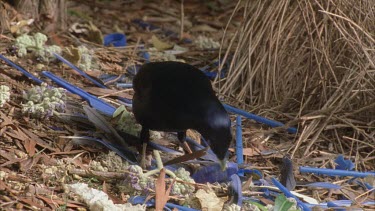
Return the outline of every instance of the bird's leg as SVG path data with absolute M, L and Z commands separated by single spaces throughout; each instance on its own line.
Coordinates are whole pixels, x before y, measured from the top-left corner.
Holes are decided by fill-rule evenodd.
M 192 153 L 192 151 L 186 141 L 186 131 L 182 131 L 184 132 L 178 132 L 177 135 L 180 142 L 181 142 L 184 149 L 186 151 L 190 154 Z
M 140 165 L 142 169 L 146 169 L 146 153 L 147 145 L 149 141 L 150 136 L 148 128 L 142 127 L 141 134 L 140 132 L 140 137 L 142 144 L 142 149 L 141 160 Z

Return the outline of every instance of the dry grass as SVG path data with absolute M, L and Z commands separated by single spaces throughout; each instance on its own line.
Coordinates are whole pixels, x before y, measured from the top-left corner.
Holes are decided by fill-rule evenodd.
M 344 0 L 340 1 L 326 0 L 305 0 L 253 1 L 239 0 L 233 14 L 242 13 L 244 20 L 240 23 L 237 31 L 230 35 L 228 31 L 224 36 L 231 38 L 224 60 L 231 59 L 231 63 L 227 78 L 215 83 L 222 94 L 242 107 L 249 105 L 252 110 L 265 116 L 285 121 L 299 122 L 299 134 L 296 138 L 296 145 L 290 150 L 293 155 L 297 154 L 301 157 L 306 156 L 315 146 L 317 142 L 330 142 L 334 144 L 334 152 L 355 156 L 373 164 L 375 157 L 375 50 L 375 1 L 361 0 Z

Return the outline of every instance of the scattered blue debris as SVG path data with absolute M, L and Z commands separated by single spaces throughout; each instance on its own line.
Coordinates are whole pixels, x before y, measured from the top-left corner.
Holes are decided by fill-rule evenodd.
M 56 58 L 70 67 L 86 78 L 97 86 L 103 88 L 107 88 L 106 86 L 93 78 L 83 71 L 81 70 L 76 66 L 61 56 L 55 53 L 54 54 L 54 55 Z
M 344 170 L 330 169 L 322 168 L 304 167 L 300 167 L 300 172 L 303 173 L 307 173 L 324 174 L 330 176 L 347 176 L 360 177 L 375 176 L 375 172 L 364 172 L 350 171 Z
M 7 63 L 11 66 L 19 71 L 28 78 L 35 82 L 35 83 L 39 84 L 43 83 L 43 81 L 36 77 L 26 70 L 20 66 L 17 65 L 13 62 L 2 55 L 0 53 L 0 59 L 4 60 Z
M 242 202 L 243 198 L 242 191 L 242 183 L 238 175 L 234 174 L 229 178 L 231 179 L 228 190 L 228 194 L 230 198 L 230 203 L 234 203 L 241 207 L 242 207 Z
M 245 111 L 231 106 L 226 104 L 223 104 L 224 108 L 229 112 L 230 112 L 241 115 L 247 118 L 252 119 L 258 122 L 266 124 L 272 127 L 280 127 L 284 126 L 284 124 L 279 122 L 262 117 Z M 293 127 L 291 127 L 286 130 L 291 133 L 296 133 L 297 131 L 297 129 Z
M 134 205 L 139 204 L 144 204 L 148 207 L 152 207 L 155 206 L 155 200 L 153 199 L 149 199 L 151 200 L 146 201 L 146 197 L 144 196 L 133 196 L 128 199 L 128 202 Z M 182 206 L 171 203 L 166 203 L 164 209 L 170 210 L 175 208 L 181 211 L 200 211 L 195 209 Z
M 335 203 L 335 202 L 330 201 L 328 202 L 327 203 L 327 208 L 332 208 L 336 211 L 346 211 L 346 209 L 344 205 L 343 207 L 340 203 L 340 205 Z
M 133 86 L 133 84 L 131 83 L 118 83 L 117 82 L 116 87 L 125 89 L 128 88 L 132 88 Z
M 224 171 L 222 171 L 220 165 L 217 163 L 207 166 L 203 166 L 193 174 L 192 173 L 192 178 L 198 183 L 205 183 L 210 182 L 208 183 L 221 182 L 225 182 L 229 181 L 230 177 L 238 172 L 238 166 L 237 164 L 232 162 L 228 162 L 227 165 L 227 169 Z
M 92 142 L 93 141 L 101 144 L 110 150 L 114 152 L 121 157 L 130 163 L 134 165 L 137 164 L 137 156 L 133 151 L 120 146 L 116 145 L 104 140 L 92 137 L 87 136 L 83 136 L 81 137 L 75 137 L 72 139 L 78 139 L 90 141 Z M 122 150 L 119 150 L 120 149 Z
M 361 186 L 368 190 L 372 190 L 372 192 L 375 192 L 375 190 L 374 185 L 373 187 L 370 183 L 361 181 L 355 180 L 356 183 Z
M 282 165 L 280 169 L 280 175 L 281 173 L 280 180 L 281 184 L 282 184 L 290 191 L 294 189 L 296 185 L 296 182 L 294 177 L 293 168 L 293 163 L 289 156 L 290 155 L 287 155 L 283 157 L 282 161 Z
M 242 133 L 241 116 L 237 116 L 236 119 L 236 154 L 237 162 L 239 165 L 243 164 L 243 148 Z M 242 176 L 244 175 L 239 175 Z
M 335 189 L 341 189 L 341 186 L 334 184 L 326 182 L 316 182 L 307 184 L 303 185 L 299 185 L 301 186 L 305 186 L 317 188 Z
M 113 34 L 109 34 L 105 36 L 104 37 L 104 46 L 114 45 L 112 46 L 116 47 L 123 47 L 127 45 L 126 36 L 124 34 L 120 33 L 111 33 Z
M 336 169 L 343 170 L 353 170 L 355 166 L 353 162 L 351 160 L 347 159 L 345 159 L 343 155 L 339 155 L 335 160 L 336 165 Z
M 171 37 L 177 39 L 179 38 L 179 34 L 171 30 L 166 30 L 162 28 L 146 22 L 140 19 L 135 19 L 131 21 L 138 25 L 143 28 L 143 29 L 152 31 L 155 30 L 161 30 L 167 37 Z M 182 42 L 187 43 L 192 43 L 192 41 L 191 39 L 183 38 Z

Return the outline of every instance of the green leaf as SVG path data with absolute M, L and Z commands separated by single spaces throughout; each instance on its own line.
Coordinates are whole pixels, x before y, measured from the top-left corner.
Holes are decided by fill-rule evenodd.
M 257 207 L 258 208 L 260 209 L 258 210 L 264 211 L 268 211 L 267 207 L 266 207 L 259 203 L 252 201 L 248 201 L 248 203 L 253 205 Z
M 286 198 L 284 194 L 279 194 L 276 199 L 275 201 L 275 205 L 274 210 L 281 211 L 288 211 L 294 204 L 295 203 L 291 202 Z

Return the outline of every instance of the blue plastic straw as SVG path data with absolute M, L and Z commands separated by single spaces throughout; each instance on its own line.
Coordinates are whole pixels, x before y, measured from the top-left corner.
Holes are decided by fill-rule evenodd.
M 284 126 L 284 124 L 279 122 L 262 117 L 245 111 L 228 105 L 227 104 L 223 104 L 224 108 L 228 111 L 233 113 L 241 115 L 247 118 L 252 119 L 258 122 L 266 124 L 272 127 L 279 127 Z M 291 127 L 286 130 L 290 133 L 297 133 L 297 129 L 293 127 Z
M 117 82 L 116 87 L 121 88 L 132 88 L 133 86 L 133 84 L 131 83 L 118 83 Z
M 238 165 L 243 164 L 243 149 L 242 136 L 242 132 L 241 117 L 239 114 L 236 119 L 236 151 L 237 163 L 240 164 Z M 243 176 L 242 174 L 241 176 Z
M 7 63 L 14 68 L 21 72 L 23 75 L 32 80 L 38 84 L 40 84 L 44 82 L 38 78 L 20 66 L 17 65 L 13 62 L 2 55 L 0 53 L 0 59 L 4 60 Z
M 303 210 L 304 211 L 309 211 L 311 210 L 306 204 L 301 201 L 295 196 L 285 187 L 277 180 L 275 178 L 271 178 L 272 181 L 275 186 L 280 189 L 280 191 L 284 193 L 284 195 L 288 198 L 292 197 L 293 198 L 296 200 L 298 206 L 300 206 Z
M 81 70 L 76 66 L 67 60 L 63 57 L 58 54 L 54 53 L 53 53 L 56 58 L 67 65 L 74 70 L 89 80 L 96 85 L 101 88 L 107 88 L 107 87 L 96 80 L 83 71 Z
M 301 173 L 309 173 L 324 174 L 330 176 L 346 176 L 361 177 L 361 178 L 369 176 L 375 176 L 375 172 L 362 172 L 343 170 L 331 169 L 321 168 L 305 167 L 301 167 L 299 168 Z

